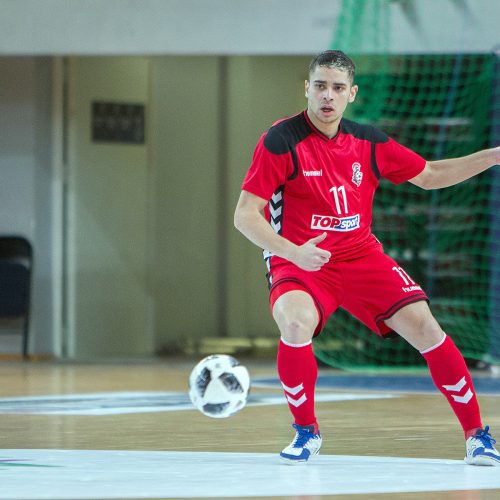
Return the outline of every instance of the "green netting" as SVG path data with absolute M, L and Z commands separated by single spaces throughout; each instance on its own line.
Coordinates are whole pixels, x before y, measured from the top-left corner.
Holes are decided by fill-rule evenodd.
M 344 0 L 331 48 L 343 49 L 357 64 L 358 97 L 349 109 L 348 117 L 357 121 L 376 125 L 397 140 L 430 160 L 465 155 L 488 146 L 491 140 L 495 58 L 494 54 L 445 54 L 391 55 L 387 52 L 390 23 L 390 0 Z M 398 186 L 382 180 L 375 198 L 373 230 L 386 249 L 429 294 L 433 312 L 445 331 L 451 335 L 466 358 L 492 361 L 500 359 L 500 349 L 493 351 L 491 330 L 492 312 L 498 315 L 498 285 L 492 287 L 492 205 L 500 209 L 499 189 L 492 190 L 494 172 L 490 170 L 462 184 L 441 190 L 424 191 L 408 183 Z M 424 364 L 422 357 L 403 340 L 382 340 L 346 312 L 339 310 L 329 320 L 324 332 L 315 343 L 315 351 L 319 359 L 332 366 L 350 369 L 363 368 L 418 367 Z

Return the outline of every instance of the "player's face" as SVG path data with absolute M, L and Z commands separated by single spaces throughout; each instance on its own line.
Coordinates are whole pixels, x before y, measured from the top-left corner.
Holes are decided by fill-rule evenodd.
M 354 101 L 358 89 L 356 85 L 352 85 L 347 72 L 336 68 L 319 66 L 310 74 L 310 79 L 305 81 L 305 94 L 308 100 L 308 115 L 315 126 L 328 135 L 330 131 L 336 132 L 338 123 L 344 112 L 348 104 Z

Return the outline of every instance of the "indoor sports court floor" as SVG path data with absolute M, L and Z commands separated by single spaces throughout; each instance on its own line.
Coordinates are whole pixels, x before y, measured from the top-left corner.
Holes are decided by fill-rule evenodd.
M 313 500 L 324 499 L 500 499 L 500 469 L 467 466 L 463 463 L 464 447 L 461 432 L 444 398 L 435 391 L 427 375 L 374 377 L 320 369 L 317 412 L 324 440 L 321 455 L 307 465 L 289 466 L 279 462 L 277 453 L 293 438 L 289 415 L 271 362 L 247 363 L 254 382 L 248 406 L 238 414 L 226 420 L 210 419 L 193 410 L 186 394 L 188 374 L 194 363 L 183 360 L 165 360 L 150 363 L 74 364 L 44 362 L 0 362 L 0 429 L 2 445 L 0 451 L 0 499 L 17 500 L 224 498 L 241 498 Z M 485 422 L 500 437 L 500 375 L 477 374 L 475 380 Z

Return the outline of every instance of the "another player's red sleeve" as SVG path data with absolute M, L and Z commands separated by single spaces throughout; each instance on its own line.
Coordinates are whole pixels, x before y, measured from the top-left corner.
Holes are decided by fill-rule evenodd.
M 413 178 L 417 175 L 422 172 L 426 164 L 426 160 L 418 154 L 402 145 L 390 138 L 387 142 L 376 144 L 376 162 L 380 175 L 395 184 L 399 184 Z
M 290 153 L 278 154 L 271 153 L 264 145 L 265 133 L 260 139 L 255 149 L 251 164 L 243 182 L 242 189 L 258 196 L 266 200 L 269 200 L 278 187 L 284 184 L 291 171 Z

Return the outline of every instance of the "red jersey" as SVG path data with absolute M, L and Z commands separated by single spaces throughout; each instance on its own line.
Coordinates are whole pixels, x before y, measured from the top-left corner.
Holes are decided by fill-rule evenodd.
M 326 231 L 328 237 L 318 246 L 331 252 L 333 261 L 345 261 L 363 255 L 365 251 L 378 243 L 371 231 L 373 197 L 381 176 L 397 185 L 414 177 L 423 170 L 426 162 L 421 156 L 398 143 L 379 130 L 371 126 L 359 124 L 343 118 L 340 123 L 338 134 L 331 140 L 314 126 L 305 111 L 297 115 L 277 122 L 262 136 L 256 147 L 251 165 L 244 180 L 242 189 L 270 201 L 265 210 L 265 216 L 276 232 L 296 244 L 300 245 Z

